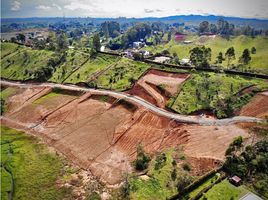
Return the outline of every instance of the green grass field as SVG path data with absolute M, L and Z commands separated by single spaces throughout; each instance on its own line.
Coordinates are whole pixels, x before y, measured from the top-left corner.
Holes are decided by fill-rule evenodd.
M 177 96 L 170 99 L 168 103 L 168 107 L 179 113 L 184 114 L 189 114 L 196 111 L 201 110 L 218 110 L 217 116 L 221 118 L 223 117 L 227 117 L 220 109 L 224 107 L 224 103 L 227 99 L 235 94 L 243 88 L 254 84 L 261 90 L 268 89 L 268 84 L 263 80 L 259 79 L 255 79 L 243 78 L 240 76 L 232 76 L 223 74 L 207 73 L 193 73 L 191 78 L 184 84 L 181 90 Z M 244 104 L 242 103 L 238 105 L 241 107 Z M 243 103 L 247 103 L 246 101 Z
M 11 54 L 17 51 L 18 50 L 23 48 L 23 47 L 17 44 L 13 43 L 1 43 L 1 58 L 3 58 L 10 55 Z
M 69 83 L 88 82 L 92 77 L 93 79 L 94 74 L 100 73 L 103 70 L 115 64 L 121 58 L 119 58 L 115 56 L 101 54 L 97 54 L 99 55 L 94 59 L 91 59 L 89 60 L 81 67 L 66 80 L 65 82 Z
M 255 38 L 245 36 L 241 36 L 233 37 L 229 40 L 223 38 L 219 36 L 217 36 L 214 38 L 206 36 L 196 37 L 198 36 L 188 36 L 187 39 L 193 42 L 190 44 L 184 44 L 181 42 L 177 42 L 172 40 L 168 43 L 164 45 L 160 45 L 156 46 L 146 47 L 146 49 L 155 53 L 163 51 L 165 49 L 169 50 L 170 54 L 176 53 L 180 59 L 185 58 L 189 58 L 189 51 L 195 47 L 203 45 L 212 49 L 212 57 L 211 64 L 215 63 L 217 55 L 221 52 L 224 54 L 228 48 L 233 46 L 235 49 L 236 59 L 229 64 L 237 65 L 239 62 L 239 57 L 241 56 L 244 49 L 248 48 L 250 51 L 253 46 L 257 49 L 257 54 L 251 54 L 252 59 L 249 65 L 240 69 L 254 69 L 255 71 L 264 73 L 268 74 L 268 38 L 263 36 L 259 36 Z M 225 67 L 227 66 L 227 60 L 225 60 L 222 65 Z
M 166 160 L 160 168 L 155 168 L 156 158 L 152 160 L 149 166 L 149 170 L 147 174 L 150 178 L 147 180 L 143 180 L 137 177 L 132 177 L 130 180 L 130 199 L 137 200 L 151 199 L 164 200 L 173 195 L 177 193 L 177 183 L 183 179 L 187 179 L 187 178 L 192 180 L 192 178 L 189 174 L 189 172 L 184 170 L 176 165 L 173 165 L 173 157 L 176 153 L 174 149 L 169 149 L 164 152 L 166 156 Z M 176 170 L 176 177 L 172 179 L 172 175 L 173 170 Z
M 74 51 L 68 51 L 67 54 L 66 61 L 61 65 L 56 68 L 56 70 L 50 79 L 50 81 L 60 83 L 64 81 L 73 71 L 75 69 L 78 67 L 79 67 L 87 60 L 89 56 L 80 52 Z
M 222 183 L 217 184 L 212 188 L 203 196 L 207 198 L 207 200 L 229 200 L 233 198 L 233 200 L 237 200 L 247 193 L 248 191 L 247 189 L 242 186 L 237 187 L 229 183 L 230 182 L 226 179 L 221 182 Z
M 207 180 L 201 185 L 189 193 L 189 197 L 192 198 L 194 197 L 201 191 L 205 188 L 214 183 L 220 176 L 220 174 L 218 173 L 216 174 Z
M 141 75 L 148 69 L 151 67 L 148 64 L 140 62 L 137 62 L 126 58 L 122 58 L 112 67 L 104 73 L 98 77 L 95 83 L 98 87 L 120 91 L 123 90 L 128 89 L 134 81 L 138 80 Z
M 34 78 L 34 74 L 35 72 L 43 67 L 46 67 L 49 59 L 52 56 L 53 52 L 44 50 L 33 50 L 29 48 L 23 47 L 25 48 L 20 49 L 10 56 L 6 56 L 5 58 L 1 59 L 1 77 L 16 80 L 25 80 Z M 11 44 L 7 43 L 2 43 L 1 47 L 9 46 Z
M 11 171 L 14 177 L 14 182 L 15 184 L 13 200 L 19 199 L 36 200 L 36 199 L 43 200 L 51 199 L 52 200 L 62 199 L 71 193 L 70 189 L 63 188 L 56 185 L 57 180 L 64 176 L 65 173 L 63 169 L 65 160 L 49 152 L 49 150 L 35 138 L 18 131 L 2 126 L 1 131 L 1 199 L 4 200 L 8 199 L 8 193 L 11 189 L 11 175 L 5 170 L 6 168 Z

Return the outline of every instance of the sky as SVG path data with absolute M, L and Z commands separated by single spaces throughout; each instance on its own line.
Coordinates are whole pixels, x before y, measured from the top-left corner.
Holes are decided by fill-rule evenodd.
M 138 18 L 145 17 L 160 17 L 178 15 L 200 14 L 201 15 L 213 15 L 230 16 L 248 18 L 268 19 L 268 0 L 1 0 L 1 15 L 3 18 L 26 17 L 106 17 L 134 17 Z

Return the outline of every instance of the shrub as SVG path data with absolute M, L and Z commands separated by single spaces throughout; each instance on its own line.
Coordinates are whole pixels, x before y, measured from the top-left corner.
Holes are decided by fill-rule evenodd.
M 140 171 L 144 170 L 148 168 L 148 165 L 151 159 L 150 156 L 145 153 L 143 148 L 140 144 L 137 148 L 137 157 L 135 161 L 134 160 L 134 165 L 136 170 Z

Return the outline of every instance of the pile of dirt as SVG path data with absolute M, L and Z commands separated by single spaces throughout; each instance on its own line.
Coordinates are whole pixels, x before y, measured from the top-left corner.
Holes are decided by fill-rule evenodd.
M 245 138 L 249 137 L 248 133 L 243 129 L 236 125 L 216 126 L 208 126 L 190 125 L 183 127 L 188 131 L 190 136 L 188 141 L 184 148 L 185 153 L 187 156 L 199 158 L 213 158 L 219 160 L 224 160 L 225 152 L 229 145 L 235 137 L 241 136 Z
M 157 107 L 165 108 L 166 101 L 172 96 L 176 94 L 178 91 L 180 85 L 189 78 L 190 75 L 186 73 L 179 73 L 169 72 L 158 70 L 153 69 L 148 71 L 145 75 L 138 80 L 131 90 L 128 91 L 129 94 L 135 95 L 140 97 L 153 104 L 159 106 Z
M 243 106 L 239 113 L 239 115 L 244 116 L 251 116 L 256 117 L 263 118 L 266 116 L 268 116 L 268 91 L 264 92 L 263 92 L 256 95 L 247 105 Z

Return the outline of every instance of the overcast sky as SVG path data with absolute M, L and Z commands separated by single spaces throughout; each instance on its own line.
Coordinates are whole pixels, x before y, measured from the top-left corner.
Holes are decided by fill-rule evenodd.
M 207 15 L 211 14 L 215 15 L 232 16 L 251 18 L 263 18 L 268 19 L 268 0 L 1 0 L 1 11 L 2 17 L 53 17 L 57 16 L 60 17 L 64 16 L 69 17 L 119 17 L 119 16 L 126 17 L 149 17 L 151 16 L 160 17 L 164 16 L 196 14 Z

